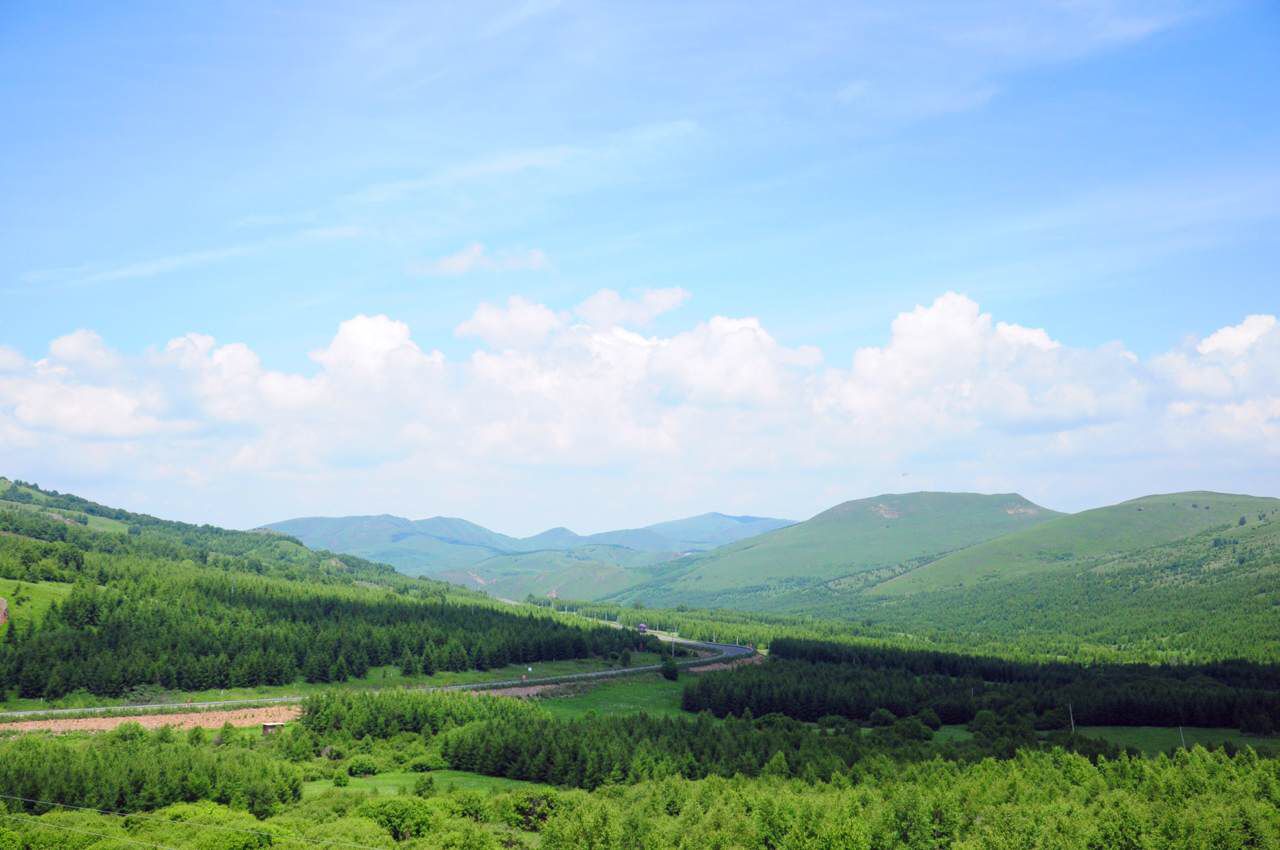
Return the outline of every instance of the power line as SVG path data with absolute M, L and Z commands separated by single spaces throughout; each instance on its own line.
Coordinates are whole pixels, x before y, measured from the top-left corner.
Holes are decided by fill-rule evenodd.
M 319 847 L 347 847 L 356 850 L 383 850 L 375 847 L 337 840 L 316 841 L 300 837 L 289 837 L 243 827 L 235 827 L 216 824 L 205 824 L 173 820 L 155 815 L 87 807 L 4 794 L 0 794 L 0 798 L 27 803 L 122 817 L 159 821 L 169 825 L 176 825 L 253 835 L 259 837 L 267 836 L 274 840 L 290 842 Z
M 156 850 L 182 850 L 178 848 L 130 838 L 44 822 L 35 817 L 18 814 L 0 814 L 0 817 L 16 820 L 27 823 L 32 823 L 39 827 L 57 829 L 80 834 L 126 842 L 152 848 Z

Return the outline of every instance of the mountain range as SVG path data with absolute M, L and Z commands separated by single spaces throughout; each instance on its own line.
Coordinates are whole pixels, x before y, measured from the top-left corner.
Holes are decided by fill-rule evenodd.
M 788 519 L 708 513 L 642 527 L 581 535 L 561 526 L 522 539 L 499 533 L 463 519 L 446 517 L 411 520 L 391 515 L 298 518 L 270 524 L 264 528 L 293 536 L 312 547 L 347 553 L 390 564 L 407 573 L 437 577 L 504 596 L 556 594 L 569 585 L 597 595 L 635 583 L 632 571 L 672 561 L 687 554 L 711 549 L 792 525 Z
M 22 536 L 34 528 L 51 540 L 97 533 L 81 543 L 113 552 L 112 537 L 140 534 L 140 545 L 153 546 L 153 533 L 180 543 L 173 568 L 189 562 L 222 563 L 230 556 L 298 581 L 389 584 L 417 581 L 354 554 L 353 545 L 416 560 L 419 571 L 509 599 L 529 595 L 591 601 L 605 615 L 621 606 L 738 609 L 744 614 L 720 613 L 712 618 L 770 616 L 752 622 L 839 622 L 842 629 L 927 646 L 964 646 L 965 651 L 1085 660 L 1232 658 L 1280 658 L 1280 499 L 1199 491 L 1148 496 L 1073 514 L 1057 513 L 1015 494 L 918 493 L 890 494 L 842 503 L 803 522 L 711 515 L 598 535 L 578 535 L 559 528 L 527 539 L 500 535 L 463 520 L 435 519 L 417 523 L 392 517 L 297 520 L 253 533 L 168 522 L 0 478 L 0 530 Z M 46 547 L 34 563 L 0 560 L 0 571 L 27 577 L 57 570 L 58 549 Z M 31 586 L 44 593 L 18 605 L 19 615 L 51 603 L 69 587 L 55 582 Z
M 904 636 L 945 635 L 970 647 L 1062 646 L 1063 655 L 1104 657 L 1136 648 L 1155 657 L 1206 651 L 1206 645 L 1280 647 L 1280 499 L 1199 491 L 1149 496 L 1068 515 L 1040 506 L 1017 494 L 930 493 L 889 494 L 844 502 L 801 522 L 713 514 L 641 528 L 584 537 L 559 528 L 526 539 L 502 536 L 461 520 L 435 519 L 413 522 L 388 516 L 295 520 L 270 526 L 312 546 L 356 554 L 506 598 L 557 597 L 611 604 L 726 609 L 847 619 Z

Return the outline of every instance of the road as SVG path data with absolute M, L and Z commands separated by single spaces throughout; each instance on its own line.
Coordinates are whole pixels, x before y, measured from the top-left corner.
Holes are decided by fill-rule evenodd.
M 169 711 L 193 712 L 241 707 L 299 703 L 306 698 L 301 695 L 217 701 L 98 706 L 67 709 L 41 709 L 0 712 L 0 730 L 5 722 L 35 717 L 46 718 L 89 715 L 151 713 Z M 589 672 L 542 678 L 500 680 L 421 688 L 424 690 L 463 691 L 495 690 L 620 677 L 661 670 L 660 664 Z M 690 668 L 710 664 L 730 662 L 755 655 L 755 649 L 745 646 L 694 641 L 655 634 L 661 640 L 712 654 L 677 662 L 680 668 Z

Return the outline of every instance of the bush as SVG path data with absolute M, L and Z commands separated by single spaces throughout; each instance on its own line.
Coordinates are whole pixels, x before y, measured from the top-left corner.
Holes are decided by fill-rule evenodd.
M 333 781 L 333 785 L 336 787 L 348 787 L 350 782 L 348 775 L 343 773 L 334 774 Z
M 435 794 L 435 784 L 434 777 L 425 773 L 415 778 L 413 789 L 413 795 L 420 797 L 429 797 Z
M 506 799 L 502 815 L 503 820 L 510 826 L 529 832 L 540 831 L 544 823 L 556 810 L 559 804 L 559 799 L 555 792 L 521 792 Z
M 369 776 L 378 773 L 378 765 L 376 761 L 370 757 L 366 756 L 356 756 L 351 759 L 347 766 L 347 773 L 351 776 Z
M 478 822 L 485 820 L 487 816 L 487 807 L 485 799 L 482 795 L 474 791 L 458 791 L 450 799 L 450 805 L 454 814 Z
M 917 714 L 918 719 L 931 730 L 936 731 L 941 728 L 942 722 L 938 714 L 931 708 L 925 708 Z
M 903 740 L 911 740 L 924 741 L 931 740 L 933 731 L 916 717 L 907 717 L 895 722 L 892 727 L 893 734 Z
M 679 669 L 674 660 L 671 656 L 666 656 L 662 659 L 660 672 L 662 676 L 667 679 L 673 681 L 677 680 L 679 676 Z
M 874 710 L 869 717 L 869 721 L 872 726 L 883 727 L 891 726 L 898 720 L 894 712 L 882 707 Z
M 413 797 L 399 796 L 390 798 L 369 801 L 361 807 L 360 814 L 376 822 L 391 835 L 394 840 L 401 841 L 429 834 L 438 827 L 439 815 L 426 801 Z
M 431 754 L 417 757 L 408 762 L 406 766 L 409 771 L 419 773 L 424 773 L 432 770 L 447 769 L 450 765 L 438 754 Z

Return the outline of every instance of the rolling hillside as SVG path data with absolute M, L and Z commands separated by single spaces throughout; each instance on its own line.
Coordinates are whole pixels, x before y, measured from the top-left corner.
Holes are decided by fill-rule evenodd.
M 615 594 L 618 600 L 639 600 L 655 605 L 684 604 L 725 607 L 776 608 L 785 594 L 835 580 L 850 590 L 876 583 L 947 553 L 1051 520 L 1060 514 L 1034 504 L 1016 494 L 914 493 L 881 496 L 845 502 L 801 523 L 682 560 L 677 567 L 656 580 Z
M 949 556 L 858 596 L 823 588 L 810 594 L 801 606 L 810 613 L 857 617 L 862 622 L 899 633 L 928 634 L 971 650 L 1002 651 L 1012 647 L 1077 659 L 1149 658 L 1176 661 L 1208 657 L 1273 661 L 1280 656 L 1280 500 L 1204 493 L 1187 493 L 1144 498 L 1062 519 Z
M 1125 554 L 1187 538 L 1211 528 L 1219 527 L 1275 511 L 1280 505 L 1277 499 L 1198 491 L 1145 497 L 1058 518 L 945 556 L 923 568 L 892 579 L 868 590 L 872 595 L 896 595 L 970 587 L 983 582 L 1011 579 L 1093 559 L 1113 559 Z
M 409 574 L 439 575 L 475 586 L 491 579 L 530 572 L 530 564 L 539 564 L 533 571 L 554 571 L 556 558 L 540 554 L 528 560 L 511 560 L 507 557 L 529 553 L 577 551 L 583 555 L 602 554 L 600 559 L 575 557 L 558 565 L 577 568 L 586 560 L 594 560 L 601 568 L 667 560 L 688 552 L 705 550 L 791 525 L 789 520 L 712 513 L 641 527 L 581 536 L 565 528 L 556 528 L 522 539 L 494 532 L 463 519 L 438 517 L 414 521 L 391 515 L 301 518 L 269 524 L 267 528 L 297 537 L 307 545 L 353 554 L 391 564 Z M 636 553 L 636 557 L 616 555 L 594 547 L 621 547 Z

